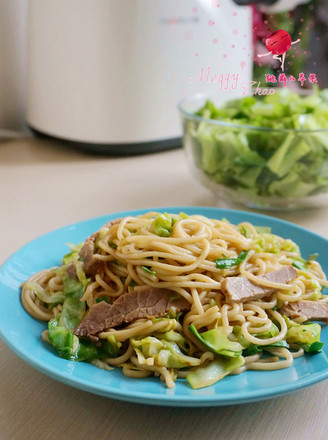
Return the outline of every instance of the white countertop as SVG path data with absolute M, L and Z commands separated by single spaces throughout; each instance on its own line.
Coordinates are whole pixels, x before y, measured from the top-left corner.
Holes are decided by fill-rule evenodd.
M 246 439 L 291 440 L 326 439 L 328 435 L 328 380 L 316 385 L 289 395 L 257 403 L 225 407 L 190 409 L 153 407 L 116 401 L 97 396 L 75 389 L 49 378 L 26 364 L 15 355 L 0 341 L 0 440 L 55 439 L 115 439 L 134 440 L 145 439 L 178 440 Z M 199 185 L 190 174 L 182 149 L 141 156 L 118 158 L 91 156 L 62 148 L 60 143 L 28 138 L 0 144 L 0 217 L 1 229 L 0 264 L 16 250 L 31 240 L 49 231 L 74 222 L 123 210 L 161 206 L 189 205 L 227 207 L 218 203 L 210 193 Z M 273 214 L 277 217 L 294 222 L 328 238 L 328 208 L 313 210 Z

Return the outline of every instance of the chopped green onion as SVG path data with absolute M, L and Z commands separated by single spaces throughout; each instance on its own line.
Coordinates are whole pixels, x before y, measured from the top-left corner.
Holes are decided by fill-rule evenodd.
M 112 241 L 108 241 L 108 244 L 111 248 L 116 249 L 117 249 L 117 245 L 113 242 Z
M 141 266 L 142 269 L 146 272 L 154 276 L 156 276 L 156 272 L 152 270 L 146 266 Z
M 298 269 L 301 270 L 307 270 L 306 266 L 305 265 L 305 261 L 298 260 L 294 260 L 292 264 L 292 266 L 293 266 Z
M 106 296 L 103 296 L 96 298 L 95 301 L 97 303 L 103 302 L 103 301 L 107 303 L 110 303 L 108 297 Z
M 217 259 L 215 260 L 216 266 L 217 268 L 221 269 L 225 269 L 233 267 L 238 265 L 244 261 L 247 257 L 249 253 L 249 250 L 247 251 L 244 250 L 239 254 L 237 258 L 227 258 Z

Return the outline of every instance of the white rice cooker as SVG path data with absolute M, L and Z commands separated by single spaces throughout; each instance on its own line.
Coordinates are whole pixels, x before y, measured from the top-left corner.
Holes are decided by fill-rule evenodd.
M 28 15 L 28 37 L 27 122 L 30 128 L 38 134 L 58 138 L 73 146 L 90 152 L 112 154 L 134 154 L 161 150 L 178 146 L 181 142 L 181 130 L 177 104 L 184 97 L 198 92 L 211 93 L 216 91 L 210 81 L 189 81 L 191 77 L 196 78 L 202 67 L 211 69 L 214 74 L 241 73 L 241 62 L 252 64 L 252 26 L 251 9 L 245 5 L 251 2 L 240 0 L 76 0 L 30 0 Z M 304 0 L 263 0 L 261 4 L 295 3 L 299 3 Z M 251 69 L 243 75 L 246 80 L 251 78 Z M 225 92 L 233 95 L 233 90 Z

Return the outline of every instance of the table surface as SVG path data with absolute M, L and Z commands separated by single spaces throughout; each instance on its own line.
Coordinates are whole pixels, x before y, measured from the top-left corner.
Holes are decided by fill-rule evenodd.
M 153 439 L 169 440 L 198 439 L 207 440 L 216 438 L 241 439 L 293 440 L 324 439 L 328 438 L 328 380 L 309 388 L 278 398 L 256 403 L 214 408 L 162 408 L 116 401 L 83 392 L 58 382 L 33 369 L 15 355 L 0 340 L 0 440 L 57 439 L 122 439 L 126 440 Z M 182 149 L 141 156 L 117 158 L 92 156 L 66 149 L 58 142 L 27 138 L 0 143 L 0 212 L 1 228 L 0 265 L 16 250 L 31 240 L 49 231 L 81 220 L 129 209 L 179 205 L 228 207 L 218 201 L 190 175 Z M 296 223 L 328 238 L 328 207 L 314 210 L 272 214 L 278 217 Z

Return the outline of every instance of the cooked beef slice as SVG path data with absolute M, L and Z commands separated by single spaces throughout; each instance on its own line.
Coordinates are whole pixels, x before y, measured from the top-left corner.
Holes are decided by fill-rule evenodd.
M 93 276 L 101 271 L 104 263 L 100 260 L 96 259 L 94 255 L 95 253 L 95 242 L 98 237 L 98 232 L 96 232 L 87 238 L 79 252 L 79 256 L 84 259 L 84 269 L 86 276 Z
M 162 316 L 171 309 L 179 311 L 187 311 L 191 308 L 189 302 L 174 291 L 162 288 L 154 288 L 147 285 L 141 289 L 133 292 L 123 294 L 111 305 L 103 301 L 92 306 L 84 318 L 74 332 L 75 335 L 82 337 L 91 337 L 106 329 L 116 327 L 133 321 L 139 318 L 152 318 Z
M 276 291 L 276 289 L 259 285 L 254 283 L 247 278 L 242 276 L 237 277 L 228 277 L 221 282 L 221 289 L 225 296 L 227 303 L 246 302 L 244 301 L 255 300 L 267 296 Z M 267 281 L 284 284 L 296 278 L 297 272 L 291 265 L 266 274 L 262 278 Z
M 296 302 L 290 302 L 279 309 L 278 311 L 282 314 L 293 319 L 298 317 L 305 316 L 308 320 L 323 321 L 328 321 L 328 307 L 327 303 L 324 303 L 307 300 L 301 300 Z
M 66 269 L 68 276 L 72 278 L 73 279 L 78 279 L 76 269 L 74 264 L 72 263 L 68 265 Z
M 93 276 L 101 271 L 103 267 L 103 262 L 94 257 L 95 251 L 95 243 L 99 236 L 99 232 L 94 232 L 91 236 L 87 238 L 79 252 L 79 256 L 84 259 L 84 269 L 86 276 Z M 119 223 L 123 218 L 118 218 L 106 223 L 104 226 L 109 228 L 115 224 Z M 74 273 L 72 270 L 72 276 Z

